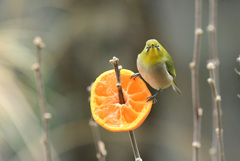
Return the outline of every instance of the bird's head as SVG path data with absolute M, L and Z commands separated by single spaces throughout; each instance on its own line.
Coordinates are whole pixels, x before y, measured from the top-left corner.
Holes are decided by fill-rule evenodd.
M 165 61 L 164 57 L 165 57 L 164 51 L 165 53 L 166 51 L 156 39 L 151 39 L 147 41 L 145 46 L 143 50 L 139 55 L 138 59 L 145 63 L 147 65 L 153 65 L 158 63 L 161 62 Z
M 159 51 L 160 50 L 160 46 L 159 42 L 155 39 L 151 39 L 146 42 L 145 50 L 148 54 L 149 51 L 155 51 L 155 50 Z

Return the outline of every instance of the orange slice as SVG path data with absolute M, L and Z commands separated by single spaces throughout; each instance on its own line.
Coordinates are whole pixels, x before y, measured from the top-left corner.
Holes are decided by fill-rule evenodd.
M 100 75 L 92 85 L 91 94 L 91 109 L 92 115 L 96 122 L 103 127 L 108 130 L 113 132 L 128 131 L 133 130 L 140 126 L 144 121 L 148 115 L 151 109 L 152 105 L 152 101 L 147 102 L 147 97 L 151 96 L 151 94 L 143 80 L 139 78 L 134 79 L 130 79 L 131 75 L 134 74 L 131 70 L 121 69 L 121 80 L 125 104 L 119 104 L 118 88 L 116 86 L 117 82 L 115 72 L 114 70 L 110 70 L 105 72 Z

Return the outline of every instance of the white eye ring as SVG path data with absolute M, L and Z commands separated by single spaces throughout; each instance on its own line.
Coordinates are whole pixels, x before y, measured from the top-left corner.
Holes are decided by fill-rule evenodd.
M 146 49 L 147 53 L 148 52 L 150 48 L 147 44 Z
M 156 46 L 158 50 L 160 50 L 160 46 L 158 45 Z

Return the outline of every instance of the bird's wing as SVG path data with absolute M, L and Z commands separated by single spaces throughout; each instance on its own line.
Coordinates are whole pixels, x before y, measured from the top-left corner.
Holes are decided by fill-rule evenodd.
M 176 73 L 174 67 L 172 59 L 170 55 L 168 55 L 167 58 L 168 58 L 167 61 L 165 61 L 166 66 L 169 73 L 169 74 L 175 78 L 176 77 Z

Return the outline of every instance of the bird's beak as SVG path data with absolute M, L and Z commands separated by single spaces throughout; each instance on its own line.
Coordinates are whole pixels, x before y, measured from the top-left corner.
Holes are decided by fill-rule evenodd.
M 156 46 L 153 44 L 150 46 L 153 48 Z

